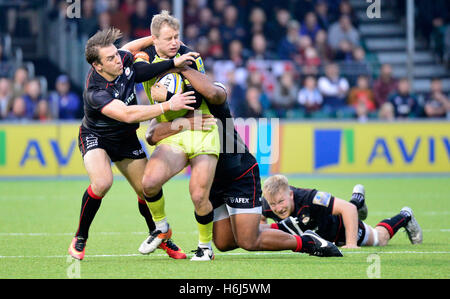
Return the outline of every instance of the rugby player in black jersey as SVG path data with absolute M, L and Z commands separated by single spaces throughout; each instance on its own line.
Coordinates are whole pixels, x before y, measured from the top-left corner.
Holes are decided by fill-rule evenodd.
M 263 223 L 269 218 L 276 220 L 269 227 L 276 228 L 294 234 L 301 234 L 306 230 L 315 230 L 319 236 L 344 248 L 356 248 L 360 246 L 385 246 L 400 228 L 404 227 L 412 244 L 422 243 L 422 231 L 410 207 L 403 207 L 399 214 L 379 222 L 374 229 L 358 218 L 358 209 L 365 205 L 365 187 L 359 184 L 353 188 L 352 199 L 348 202 L 333 196 L 329 193 L 313 189 L 297 188 L 289 185 L 287 177 L 280 175 L 275 175 L 268 178 L 263 184 Z
M 154 118 L 170 110 L 175 111 L 183 109 L 193 110 L 189 105 L 196 102 L 192 92 L 174 95 L 170 101 L 156 105 L 138 105 L 134 87 L 135 83 L 145 81 L 175 67 L 183 67 L 195 61 L 196 53 L 192 52 L 173 59 L 154 64 L 134 63 L 133 55 L 129 52 L 115 47 L 114 42 L 122 35 L 118 29 L 111 28 L 98 32 L 87 41 L 85 52 L 86 60 L 92 67 L 87 76 L 85 90 L 83 95 L 84 105 L 84 116 L 79 131 L 79 148 L 83 157 L 84 165 L 90 180 L 90 184 L 83 196 L 78 228 L 69 248 L 69 254 L 73 257 L 80 260 L 84 258 L 89 228 L 101 203 L 101 199 L 105 196 L 112 184 L 113 178 L 110 161 L 114 162 L 136 192 L 139 198 L 144 199 L 142 179 L 147 160 L 136 134 L 140 122 Z M 150 212 L 141 210 L 141 214 L 145 216 L 150 230 L 153 225 Z
M 251 154 L 235 129 L 234 124 L 226 99 L 226 93 L 221 93 L 222 97 L 221 104 L 208 104 L 209 110 L 218 120 L 221 147 L 221 151 L 217 165 L 209 197 L 214 209 L 213 240 L 216 247 L 222 251 L 232 250 L 239 247 L 251 251 L 263 251 L 292 250 L 318 256 L 342 256 L 338 248 L 330 242 L 326 241 L 313 232 L 307 231 L 300 236 L 288 234 L 280 230 L 265 227 L 262 231 L 260 226 L 261 212 L 261 191 L 259 171 L 259 167 L 255 157 Z M 199 120 L 187 122 L 181 118 L 168 123 L 158 123 L 152 119 L 147 136 L 147 140 L 151 145 L 162 139 L 186 129 L 193 129 L 182 124 L 191 124 L 197 122 L 203 125 L 203 118 L 207 116 L 197 116 Z M 217 94 L 217 90 L 226 90 L 220 83 L 214 83 L 205 75 L 190 68 L 184 68 L 181 72 L 189 81 L 197 92 L 206 97 L 213 94 Z M 194 255 L 203 255 L 204 251 L 196 250 Z

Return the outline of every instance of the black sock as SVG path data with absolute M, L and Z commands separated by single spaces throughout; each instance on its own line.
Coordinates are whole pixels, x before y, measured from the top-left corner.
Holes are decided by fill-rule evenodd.
M 79 226 L 77 232 L 75 236 L 84 238 L 86 240 L 88 237 L 88 232 L 91 224 L 101 204 L 102 197 L 100 197 L 94 194 L 91 189 L 90 185 L 83 195 L 81 209 L 79 222 Z
M 138 206 L 140 214 L 144 217 L 145 220 L 148 227 L 149 231 L 150 232 L 154 231 L 156 227 L 154 222 L 149 208 L 145 200 L 143 200 L 140 198 L 138 198 Z
M 407 213 L 402 212 L 390 218 L 382 220 L 381 222 L 376 225 L 385 227 L 388 231 L 391 239 L 394 235 L 400 228 L 405 227 L 411 218 L 411 217 L 412 216 Z

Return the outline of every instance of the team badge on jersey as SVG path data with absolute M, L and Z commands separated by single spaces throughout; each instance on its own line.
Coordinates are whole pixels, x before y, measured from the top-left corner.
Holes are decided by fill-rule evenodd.
M 205 72 L 205 70 L 203 62 L 201 57 L 199 57 L 195 59 L 196 64 L 197 68 L 198 71 L 204 74 Z
M 330 193 L 318 191 L 314 197 L 313 201 L 311 202 L 314 204 L 323 206 L 328 207 L 330 202 L 331 196 L 331 194 Z

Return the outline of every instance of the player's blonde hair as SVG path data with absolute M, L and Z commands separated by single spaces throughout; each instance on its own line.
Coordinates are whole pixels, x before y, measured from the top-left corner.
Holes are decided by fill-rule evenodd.
M 180 28 L 180 24 L 179 20 L 172 16 L 171 16 L 167 10 L 162 10 L 161 13 L 154 15 L 151 22 L 150 28 L 151 30 L 151 34 L 157 37 L 159 37 L 160 31 L 163 25 L 167 25 L 173 29 L 175 30 L 179 30 Z
M 270 177 L 264 182 L 262 190 L 263 192 L 263 196 L 267 198 L 267 197 L 271 197 L 276 195 L 277 194 L 281 191 L 285 191 L 289 190 L 289 185 L 287 177 L 283 175 L 279 174 Z

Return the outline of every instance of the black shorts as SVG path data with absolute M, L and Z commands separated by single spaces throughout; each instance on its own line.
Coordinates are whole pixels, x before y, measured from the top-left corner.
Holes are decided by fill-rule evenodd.
M 214 217 L 215 221 L 225 218 L 224 213 L 228 212 L 228 215 L 233 215 L 243 213 L 250 213 L 261 214 L 262 208 L 261 196 L 262 196 L 259 168 L 257 163 L 244 172 L 241 176 L 231 181 L 225 181 L 215 180 L 212 185 L 210 193 L 210 200 L 214 209 L 221 207 L 223 213 L 222 214 L 216 209 Z
M 83 157 L 89 151 L 98 148 L 105 150 L 112 162 L 120 161 L 124 159 L 141 159 L 146 158 L 146 154 L 135 132 L 132 133 L 123 137 L 115 138 L 109 138 L 100 136 L 91 131 L 83 126 L 80 126 L 78 142 L 79 149 Z

